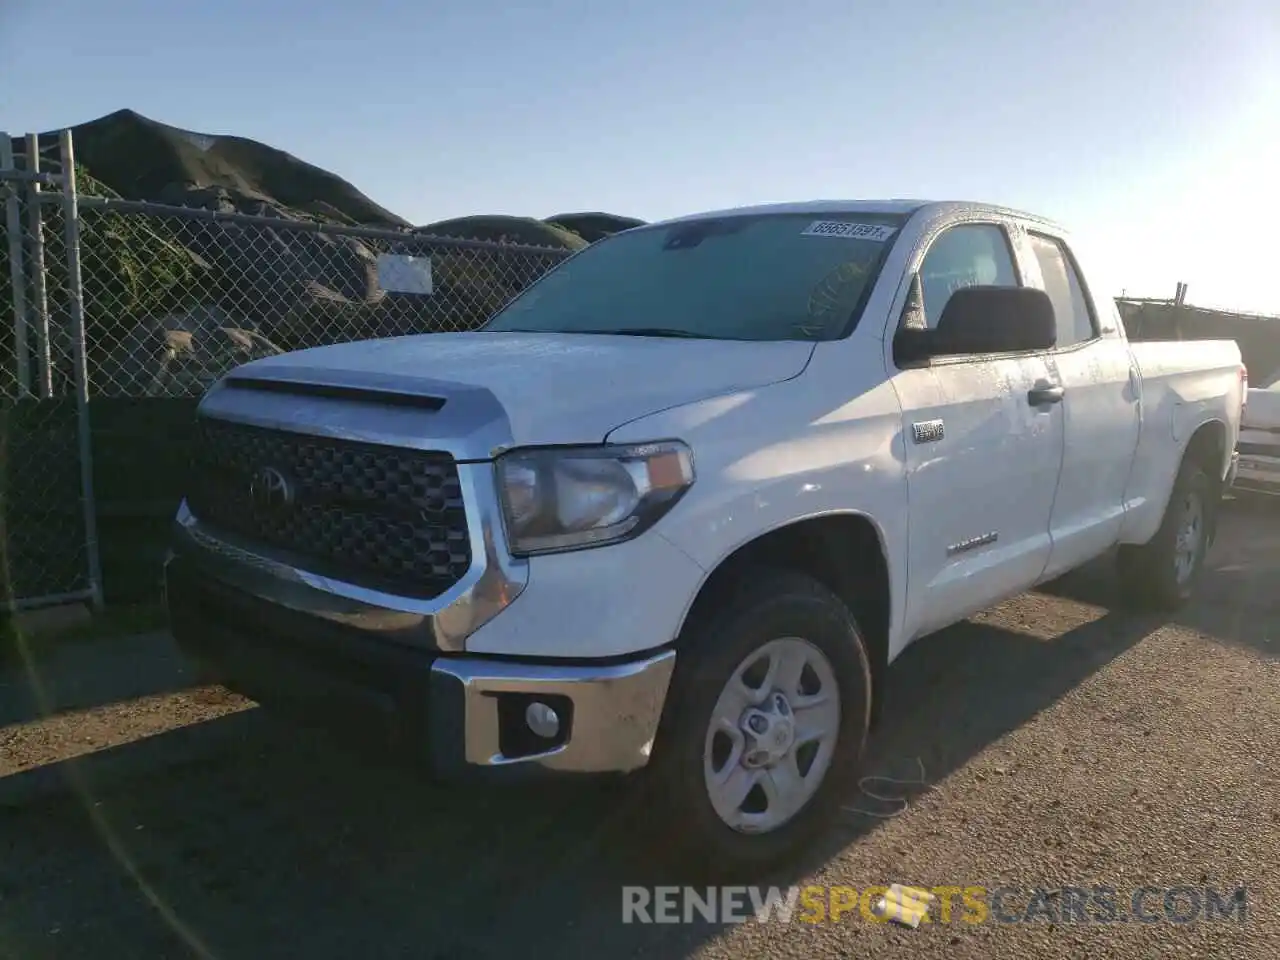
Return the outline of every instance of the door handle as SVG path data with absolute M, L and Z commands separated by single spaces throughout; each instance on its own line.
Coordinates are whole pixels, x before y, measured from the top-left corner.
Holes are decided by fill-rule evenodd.
M 1142 391 L 1139 373 L 1135 367 L 1130 366 L 1129 370 L 1128 381 L 1130 389 L 1132 402 L 1141 404 L 1142 396 Z
M 1063 400 L 1065 393 L 1064 387 L 1059 386 L 1037 386 L 1028 391 L 1027 398 L 1030 405 L 1035 406 L 1045 406 L 1059 403 Z

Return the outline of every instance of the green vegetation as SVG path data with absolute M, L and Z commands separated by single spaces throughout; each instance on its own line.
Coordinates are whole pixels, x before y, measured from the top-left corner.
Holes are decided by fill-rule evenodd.
M 415 233 L 436 236 L 577 250 L 587 246 L 587 241 L 573 231 L 553 223 L 522 217 L 495 215 L 462 217 L 438 222 L 416 229 Z
M 92 298 L 86 297 L 86 330 L 92 343 L 105 337 L 116 341 L 145 318 L 197 305 L 199 292 L 207 292 L 214 279 L 209 264 L 183 246 L 167 220 L 87 208 L 82 212 L 80 237 L 83 290 L 93 292 Z M 88 196 L 119 196 L 113 190 L 78 164 L 77 179 L 81 193 Z M 56 257 L 47 267 L 54 275 L 65 265 Z
M 212 279 L 209 265 L 183 246 L 164 220 L 87 208 L 81 211 L 80 248 L 87 335 L 91 345 L 118 340 L 144 318 L 191 305 L 194 290 L 207 289 Z M 62 208 L 50 206 L 45 209 L 44 228 L 47 299 L 54 329 L 58 330 L 69 306 Z M 82 164 L 77 164 L 77 186 L 83 196 L 119 197 L 115 191 L 92 175 Z M 0 304 L 13 304 L 9 269 L 0 270 Z M 12 341 L 12 324 L 5 324 L 4 354 L 8 357 Z M 60 343 L 56 354 L 69 356 L 69 344 Z M 12 363 L 5 363 L 5 376 L 12 376 Z M 0 225 L 0 244 L 8 241 Z
M 643 220 L 599 212 L 562 214 L 547 218 L 545 222 L 576 234 L 588 243 L 592 243 L 618 232 L 645 224 Z

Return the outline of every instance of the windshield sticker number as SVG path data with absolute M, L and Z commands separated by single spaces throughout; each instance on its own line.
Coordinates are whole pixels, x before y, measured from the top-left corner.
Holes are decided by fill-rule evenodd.
M 885 242 L 896 232 L 896 228 L 885 225 L 822 220 L 813 222 L 802 232 L 802 236 L 838 237 L 836 238 L 869 240 L 877 242 Z

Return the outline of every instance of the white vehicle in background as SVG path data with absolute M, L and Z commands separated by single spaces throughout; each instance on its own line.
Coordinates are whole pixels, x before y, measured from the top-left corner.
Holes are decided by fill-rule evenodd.
M 176 520 L 166 582 L 174 637 L 249 697 L 326 717 L 362 717 L 441 774 L 644 772 L 651 823 L 680 837 L 656 845 L 697 851 L 704 863 L 758 867 L 788 855 L 828 821 L 856 781 L 865 740 L 883 701 L 885 669 L 915 640 L 1119 547 L 1123 594 L 1169 607 L 1190 597 L 1208 550 L 1238 434 L 1244 382 L 1234 341 L 1128 343 L 1114 303 L 1061 228 L 1039 217 L 973 203 L 826 201 L 721 211 L 635 228 L 590 245 L 537 281 L 478 331 L 348 343 L 259 360 L 232 371 L 199 405 L 191 484 Z
M 1280 494 L 1280 372 L 1276 372 L 1265 386 L 1248 389 L 1237 448 L 1238 464 L 1236 468 L 1233 489 L 1273 494 Z

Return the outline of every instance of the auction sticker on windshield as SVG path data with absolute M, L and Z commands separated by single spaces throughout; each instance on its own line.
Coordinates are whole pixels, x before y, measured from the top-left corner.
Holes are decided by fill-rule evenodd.
M 807 236 L 836 237 L 850 239 L 862 239 L 880 242 L 888 240 L 896 231 L 895 227 L 878 224 L 871 224 L 836 221 L 820 221 L 813 221 L 801 234 Z

